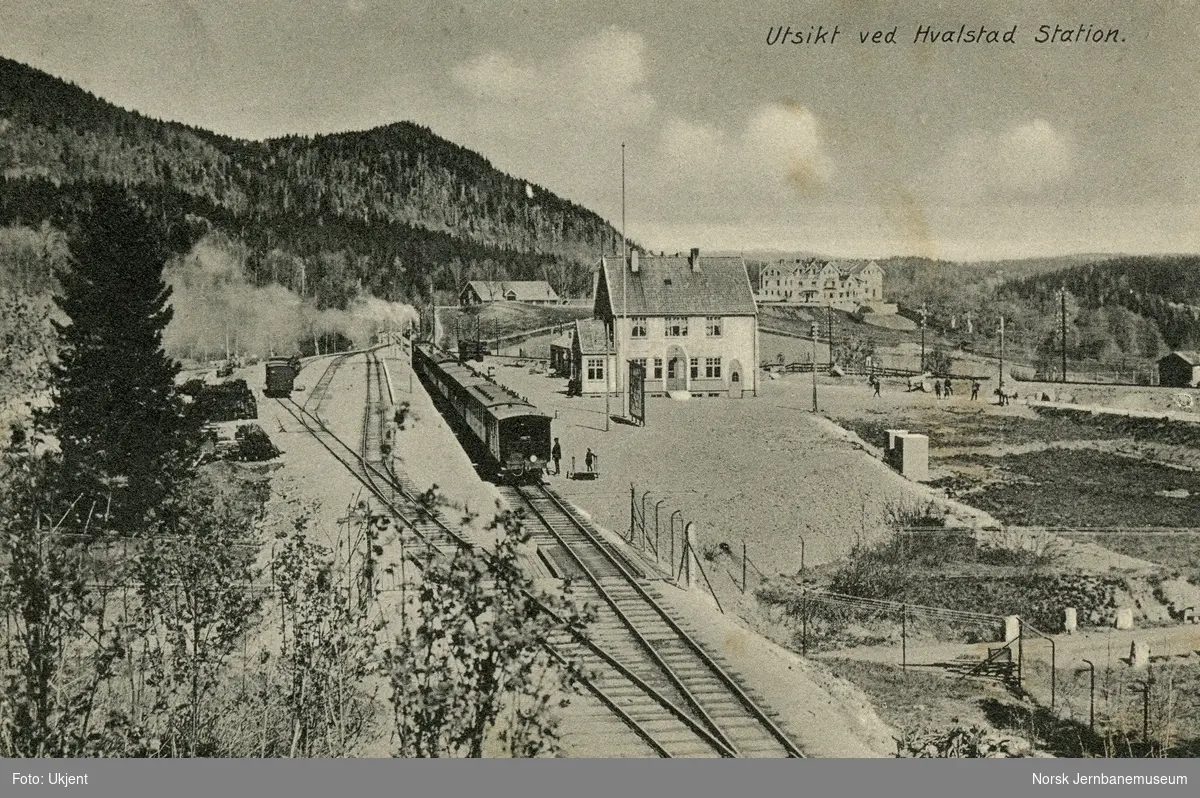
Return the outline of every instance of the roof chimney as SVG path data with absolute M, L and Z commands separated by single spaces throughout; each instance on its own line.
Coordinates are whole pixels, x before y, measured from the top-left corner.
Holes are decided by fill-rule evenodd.
M 639 272 L 638 252 L 636 249 L 632 249 L 630 255 L 630 271 L 635 274 Z
M 700 272 L 700 252 L 699 248 L 692 248 L 689 258 L 689 263 L 693 272 Z

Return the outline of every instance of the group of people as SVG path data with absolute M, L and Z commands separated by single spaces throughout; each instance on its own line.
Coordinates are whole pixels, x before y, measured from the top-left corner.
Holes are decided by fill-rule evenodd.
M 558 476 L 561 472 L 562 449 L 559 439 L 555 437 L 551 453 L 551 458 L 554 464 L 554 474 Z M 587 447 L 585 458 L 585 467 L 588 473 L 594 473 L 597 462 L 597 457 L 591 449 Z

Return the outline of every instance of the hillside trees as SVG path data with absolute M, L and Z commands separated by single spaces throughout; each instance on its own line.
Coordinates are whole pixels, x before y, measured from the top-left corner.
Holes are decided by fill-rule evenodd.
M 95 192 L 91 209 L 79 219 L 71 233 L 72 266 L 57 275 L 63 289 L 54 301 L 70 322 L 53 324 L 58 334 L 58 361 L 52 372 L 54 406 L 39 415 L 38 423 L 57 437 L 61 453 L 59 489 L 63 506 L 74 502 L 76 518 L 81 524 L 94 507 L 126 529 L 137 529 L 146 512 L 160 504 L 174 480 L 186 473 L 198 438 L 194 420 L 187 416 L 173 382 L 180 366 L 165 356 L 161 336 L 173 313 L 168 303 L 170 292 L 161 278 L 166 258 L 161 245 L 161 234 L 123 190 L 108 187 Z

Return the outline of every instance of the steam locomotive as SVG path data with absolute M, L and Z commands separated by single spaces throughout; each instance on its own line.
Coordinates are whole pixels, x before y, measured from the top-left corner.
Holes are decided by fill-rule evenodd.
M 435 399 L 463 430 L 476 454 L 481 457 L 487 470 L 503 481 L 539 482 L 549 462 L 552 444 L 550 417 L 518 395 L 448 356 L 441 355 L 429 342 L 413 346 L 412 366 Z

